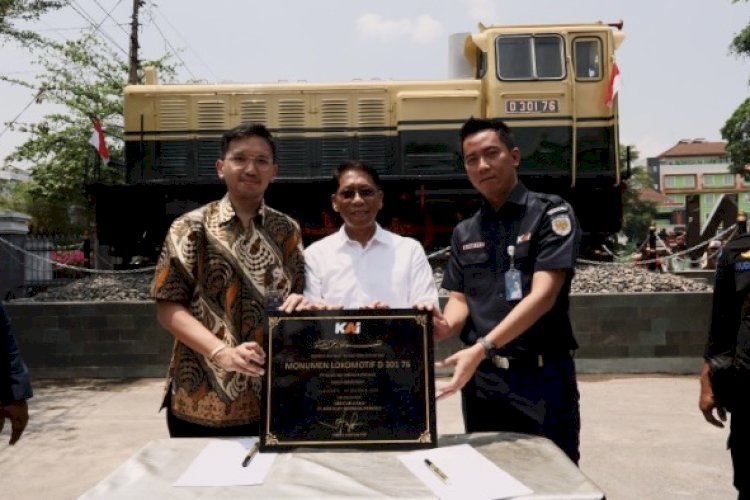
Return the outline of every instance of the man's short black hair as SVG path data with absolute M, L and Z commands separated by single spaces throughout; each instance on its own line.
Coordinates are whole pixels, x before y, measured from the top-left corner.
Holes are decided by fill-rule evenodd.
M 336 193 L 340 186 L 340 179 L 347 171 L 358 171 L 369 176 L 372 180 L 373 183 L 378 190 L 382 190 L 378 172 L 373 168 L 358 160 L 347 160 L 338 166 L 334 174 L 332 181 L 332 193 Z
M 264 139 L 269 145 L 271 149 L 274 163 L 276 162 L 276 146 L 272 135 L 264 125 L 258 124 L 241 124 L 227 131 L 222 135 L 220 149 L 220 158 L 224 159 L 228 150 L 232 140 L 248 137 L 258 137 Z
M 517 148 L 515 139 L 509 127 L 503 121 L 499 120 L 478 119 L 471 116 L 464 124 L 461 129 L 460 135 L 461 141 L 461 149 L 463 154 L 463 144 L 465 139 L 469 136 L 485 130 L 493 130 L 498 136 L 501 142 L 510 150 Z

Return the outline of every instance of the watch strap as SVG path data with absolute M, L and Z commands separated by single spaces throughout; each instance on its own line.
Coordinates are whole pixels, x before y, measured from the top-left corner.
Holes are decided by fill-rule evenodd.
M 477 337 L 476 343 L 480 344 L 484 348 L 486 357 L 491 358 L 495 346 L 488 340 L 483 336 Z

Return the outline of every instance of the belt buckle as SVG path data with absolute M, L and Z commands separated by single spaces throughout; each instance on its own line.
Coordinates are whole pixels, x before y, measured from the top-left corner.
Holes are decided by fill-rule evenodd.
M 493 355 L 492 360 L 493 364 L 498 368 L 506 370 L 509 369 L 510 365 L 510 360 L 508 357 L 497 355 Z

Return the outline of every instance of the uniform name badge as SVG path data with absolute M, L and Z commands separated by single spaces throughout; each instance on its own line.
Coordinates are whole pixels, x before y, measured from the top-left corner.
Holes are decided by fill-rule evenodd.
M 505 283 L 506 299 L 512 301 L 521 300 L 523 296 L 520 271 L 514 268 L 510 268 L 505 274 Z

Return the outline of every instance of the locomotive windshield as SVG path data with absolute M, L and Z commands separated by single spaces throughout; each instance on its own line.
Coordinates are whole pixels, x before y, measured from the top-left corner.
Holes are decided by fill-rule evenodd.
M 502 80 L 558 80 L 564 78 L 565 74 L 563 38 L 558 35 L 509 35 L 496 37 L 496 46 L 498 77 Z

